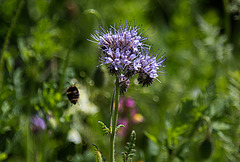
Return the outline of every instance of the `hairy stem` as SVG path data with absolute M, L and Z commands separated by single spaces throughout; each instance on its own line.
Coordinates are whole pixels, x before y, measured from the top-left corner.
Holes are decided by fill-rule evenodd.
M 113 93 L 111 106 L 110 115 L 111 119 L 110 117 L 110 125 L 111 133 L 112 131 L 111 127 L 112 129 L 112 119 L 113 109 L 115 96 L 115 92 L 116 90 L 114 86 L 114 90 Z
M 120 77 L 116 76 L 115 89 L 115 107 L 113 115 L 111 118 L 112 121 L 111 122 L 112 124 L 110 138 L 110 162 L 115 162 L 115 154 L 114 156 L 115 150 L 115 143 L 116 127 L 118 115 L 118 111 L 119 95 L 119 78 Z

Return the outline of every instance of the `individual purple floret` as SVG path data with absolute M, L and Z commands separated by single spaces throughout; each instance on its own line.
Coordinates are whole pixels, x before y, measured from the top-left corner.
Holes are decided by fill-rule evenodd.
M 36 133 L 44 131 L 46 129 L 46 125 L 44 120 L 40 117 L 37 115 L 35 115 L 31 117 L 31 123 L 30 127 L 33 133 Z

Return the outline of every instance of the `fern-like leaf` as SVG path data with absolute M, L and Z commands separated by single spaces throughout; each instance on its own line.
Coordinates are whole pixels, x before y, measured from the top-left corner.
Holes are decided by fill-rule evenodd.
M 135 155 L 136 150 L 134 149 L 136 140 L 136 134 L 134 130 L 131 132 L 131 134 L 129 142 L 128 141 L 125 147 L 125 152 L 122 152 L 122 156 L 123 162 L 127 162 L 128 160 L 132 161 L 132 159 Z
M 229 85 L 230 95 L 232 99 L 233 105 L 234 107 L 239 108 L 240 106 L 240 100 L 239 102 L 240 94 L 240 72 L 238 71 L 234 71 L 236 72 L 230 72 L 230 83 Z
M 94 146 L 94 150 L 96 157 L 96 162 L 105 162 L 106 161 L 103 155 L 102 154 L 102 153 L 99 149 L 95 144 L 91 144 Z
M 116 131 L 114 132 L 116 132 L 120 129 L 118 128 L 124 127 L 124 128 L 126 127 L 122 124 L 120 124 L 116 127 Z
M 102 128 L 104 135 L 112 134 L 111 133 L 110 129 L 101 121 L 98 121 L 98 122 L 102 127 Z

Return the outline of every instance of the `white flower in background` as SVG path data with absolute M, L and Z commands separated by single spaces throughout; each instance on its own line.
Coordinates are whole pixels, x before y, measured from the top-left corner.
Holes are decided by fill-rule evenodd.
M 68 132 L 67 140 L 74 143 L 75 144 L 80 144 L 82 141 L 82 139 L 79 133 L 76 129 L 70 129 Z

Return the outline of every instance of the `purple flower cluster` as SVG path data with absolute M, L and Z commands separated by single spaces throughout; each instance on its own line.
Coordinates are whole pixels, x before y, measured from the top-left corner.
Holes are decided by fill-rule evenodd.
M 144 44 L 144 42 L 147 38 L 143 37 L 141 32 L 139 33 L 140 28 L 135 26 L 131 27 L 126 21 L 125 27 L 119 25 L 118 29 L 112 26 L 107 30 L 101 29 L 90 36 L 94 39 L 92 42 L 95 42 L 100 48 L 102 52 L 100 58 L 101 64 L 108 64 L 109 73 L 115 75 L 119 75 L 123 74 L 127 78 L 131 78 L 134 74 L 139 74 L 138 79 L 140 85 L 146 86 L 150 85 L 158 76 L 160 66 L 163 67 L 163 62 L 167 59 L 163 56 L 159 59 L 154 55 L 150 55 L 151 47 L 150 45 Z
M 37 115 L 32 116 L 31 119 L 31 123 L 30 127 L 33 133 L 37 133 L 42 132 L 46 129 L 46 125 L 44 120 L 36 114 Z

